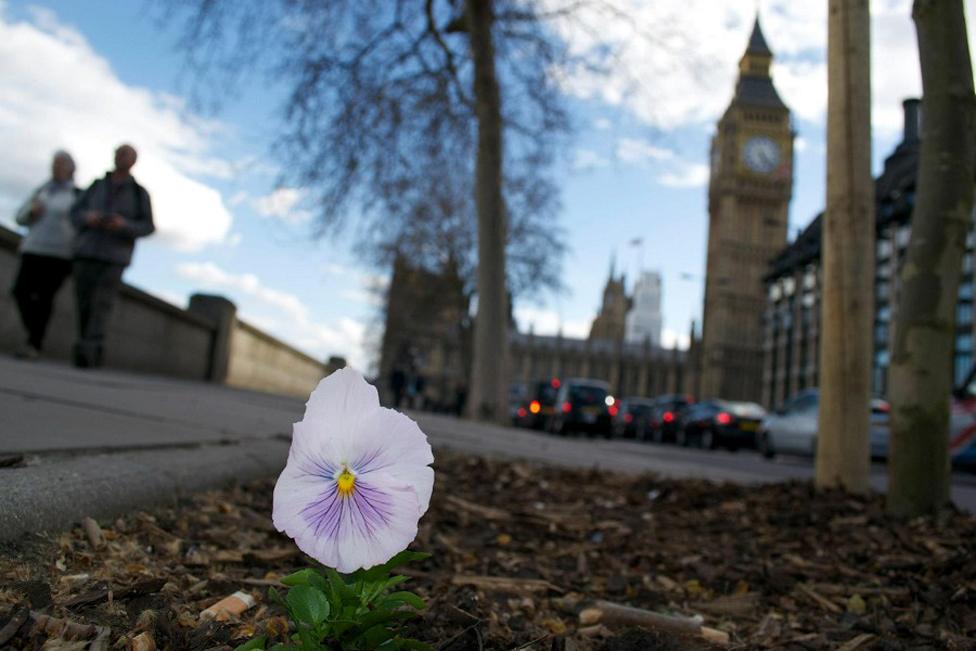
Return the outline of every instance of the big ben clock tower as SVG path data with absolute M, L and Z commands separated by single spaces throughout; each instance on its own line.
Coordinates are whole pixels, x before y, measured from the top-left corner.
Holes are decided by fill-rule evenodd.
M 711 146 L 711 173 L 709 185 L 709 222 L 702 348 L 701 397 L 759 401 L 761 395 L 762 355 L 762 318 L 765 305 L 763 278 L 769 260 L 785 245 L 788 225 L 788 207 L 792 191 L 793 134 L 789 109 L 780 98 L 769 75 L 773 55 L 765 41 L 757 17 L 747 48 L 739 63 L 739 75 L 733 99 L 718 124 Z

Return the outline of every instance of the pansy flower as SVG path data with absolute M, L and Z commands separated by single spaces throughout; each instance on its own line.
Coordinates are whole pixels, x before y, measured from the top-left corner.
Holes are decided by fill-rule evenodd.
M 348 368 L 337 371 L 322 380 L 309 398 L 303 420 L 295 424 L 288 461 L 274 488 L 273 521 L 276 528 L 294 539 L 300 549 L 323 564 L 344 573 L 384 563 L 409 545 L 416 538 L 419 518 L 427 511 L 433 486 L 432 453 L 426 437 L 414 421 L 401 413 L 380 406 L 376 389 L 357 372 Z

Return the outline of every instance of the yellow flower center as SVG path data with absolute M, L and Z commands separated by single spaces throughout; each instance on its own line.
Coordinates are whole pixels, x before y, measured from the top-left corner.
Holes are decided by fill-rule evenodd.
M 344 467 L 342 471 L 336 479 L 339 495 L 344 497 L 350 495 L 353 491 L 355 483 L 355 477 L 348 467 Z

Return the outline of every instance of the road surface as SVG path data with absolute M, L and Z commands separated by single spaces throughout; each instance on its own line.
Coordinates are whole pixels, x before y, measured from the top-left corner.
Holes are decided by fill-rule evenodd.
M 232 389 L 224 386 L 106 370 L 82 371 L 58 364 L 0 359 L 0 540 L 40 528 L 56 528 L 88 514 L 106 516 L 181 492 L 195 491 L 230 479 L 272 474 L 284 464 L 292 423 L 301 418 L 304 400 Z M 563 438 L 520 429 L 472 423 L 445 416 L 413 413 L 433 445 L 467 452 L 519 458 L 576 467 L 598 467 L 609 472 L 656 472 L 669 477 L 752 483 L 811 478 L 814 470 L 810 459 L 783 457 L 771 462 L 752 452 L 707 451 L 617 440 L 607 441 L 577 437 Z M 976 476 L 956 473 L 953 478 L 952 497 L 959 507 L 976 513 Z M 885 466 L 875 465 L 871 473 L 877 490 L 885 489 Z M 2 467 L 4 455 L 23 456 L 17 467 Z

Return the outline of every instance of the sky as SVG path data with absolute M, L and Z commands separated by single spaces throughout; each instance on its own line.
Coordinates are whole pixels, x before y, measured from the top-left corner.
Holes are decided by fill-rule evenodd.
M 368 370 L 380 329 L 376 290 L 386 283 L 385 275 L 357 261 L 351 234 L 316 240 L 310 236 L 314 223 L 304 189 L 276 186 L 282 162 L 268 156 L 279 122 L 280 89 L 257 77 L 213 113 L 201 114 L 189 103 L 187 78 L 175 31 L 148 12 L 149 4 L 130 0 L 64 0 L 60 2 L 0 0 L 0 195 L 0 222 L 11 227 L 14 210 L 48 176 L 51 154 L 64 147 L 79 163 L 75 181 L 84 186 L 111 167 L 112 150 L 121 142 L 131 142 L 141 154 L 133 173 L 152 195 L 158 233 L 141 242 L 125 280 L 182 307 L 194 292 L 221 293 L 238 304 L 239 316 L 318 358 L 341 354 L 359 369 Z M 825 194 L 826 0 L 614 0 L 631 19 L 593 32 L 566 27 L 560 32 L 575 51 L 593 48 L 597 36 L 621 44 L 619 65 L 608 75 L 575 74 L 560 81 L 579 131 L 559 164 L 563 206 L 559 219 L 570 245 L 561 270 L 567 290 L 538 302 L 518 302 L 515 311 L 521 329 L 585 337 L 599 304 L 612 256 L 631 283 L 641 268 L 660 271 L 663 281 L 664 343 L 685 346 L 691 320 L 700 319 L 707 238 L 707 155 L 715 124 L 731 98 L 737 70 L 759 4 L 762 28 L 774 55 L 773 81 L 792 112 L 796 131 L 793 199 L 790 206 L 791 236 L 822 209 Z M 910 0 L 872 0 L 872 128 L 875 173 L 901 138 L 903 98 L 919 96 L 921 88 Z M 976 0 L 966 0 L 967 18 L 973 16 Z

